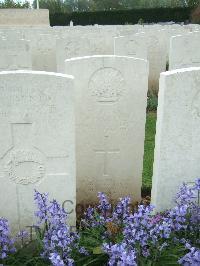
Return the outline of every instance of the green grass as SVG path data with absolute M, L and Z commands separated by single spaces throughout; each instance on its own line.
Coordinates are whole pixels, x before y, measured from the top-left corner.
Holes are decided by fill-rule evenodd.
M 152 180 L 153 169 L 154 153 L 155 140 L 156 124 L 156 112 L 151 112 L 147 113 L 145 140 L 144 153 L 143 172 L 143 179 L 142 183 L 143 191 L 149 191 L 151 190 Z

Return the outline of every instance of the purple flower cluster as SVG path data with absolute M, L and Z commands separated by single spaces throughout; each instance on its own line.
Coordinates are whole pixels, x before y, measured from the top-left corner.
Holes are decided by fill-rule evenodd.
M 195 183 L 194 189 L 200 192 L 200 178 L 196 180 Z
M 34 200 L 37 206 L 37 212 L 36 210 L 35 215 L 38 219 L 38 225 L 42 224 L 45 220 L 45 223 L 48 219 L 48 203 L 49 205 L 48 194 L 46 193 L 39 193 L 39 192 L 35 190 L 34 196 Z
M 186 184 L 183 184 L 180 188 L 176 196 L 176 206 L 169 211 L 167 216 L 166 218 L 167 222 L 172 225 L 171 226 L 172 230 L 178 232 L 176 231 L 187 230 L 194 231 L 198 230 L 200 222 L 200 208 L 198 200 L 199 188 L 198 184 L 200 183 L 200 179 L 197 179 L 194 186 L 190 186 Z
M 143 247 L 147 246 L 150 236 L 150 232 L 153 227 L 153 225 L 151 222 L 151 217 L 150 215 L 153 209 L 153 206 L 149 206 L 139 205 L 137 211 L 132 214 L 130 214 L 127 218 L 125 225 L 124 232 L 123 230 L 124 238 L 125 240 L 128 245 L 135 246 L 136 244 L 140 244 Z
M 102 192 L 98 192 L 98 196 L 99 202 L 98 208 L 102 213 L 106 213 L 107 212 L 110 210 L 111 210 L 111 204 L 109 202 L 108 198 L 105 193 Z
M 160 253 L 169 246 L 172 238 L 175 234 L 177 240 L 181 243 L 183 235 L 187 236 L 196 234 L 198 237 L 200 230 L 200 207 L 197 200 L 200 187 L 200 179 L 197 179 L 194 186 L 190 186 L 185 184 L 182 185 L 176 196 L 176 206 L 168 211 L 161 214 L 152 215 L 153 206 L 149 205 L 150 206 L 139 205 L 137 211 L 132 213 L 129 208 L 122 217 L 119 209 L 126 201 L 128 207 L 129 200 L 121 200 L 113 214 L 113 221 L 117 217 L 124 222 L 123 233 L 123 239 L 121 243 L 116 245 L 116 244 L 110 242 L 102 246 L 110 257 L 110 265 L 114 265 L 119 259 L 125 256 L 129 259 L 130 251 L 134 251 L 134 254 L 138 256 L 149 257 L 153 257 L 153 252 L 157 252 Z M 192 262 L 192 257 L 195 257 L 192 263 L 196 263 L 199 254 L 199 250 L 193 248 L 189 254 L 180 260 L 180 262 L 190 258 Z M 135 265 L 135 259 L 133 264 L 126 264 L 129 265 Z M 186 265 L 198 265 L 196 264 L 183 264 Z
M 153 205 L 139 205 L 133 211 L 130 207 L 131 201 L 130 197 L 121 198 L 113 209 L 108 198 L 104 193 L 98 192 L 99 205 L 96 207 L 89 207 L 85 214 L 83 231 L 79 234 L 71 232 L 67 222 L 67 214 L 56 200 L 49 201 L 48 194 L 36 192 L 35 190 L 34 199 L 38 209 L 35 213 L 38 221 L 39 231 L 43 244 L 43 250 L 42 257 L 49 259 L 52 265 L 57 266 L 68 266 L 75 265 L 76 256 L 86 256 L 90 257 L 95 248 L 99 249 L 109 256 L 108 265 L 113 266 L 117 265 L 124 266 L 136 266 L 140 260 L 147 262 L 153 259 L 159 260 L 159 256 L 172 244 L 177 244 L 189 251 L 186 255 L 179 259 L 178 263 L 185 266 L 195 266 L 200 265 L 200 205 L 200 179 L 197 179 L 194 185 L 183 184 L 180 188 L 175 198 L 176 206 L 162 213 L 153 214 Z M 14 241 L 10 236 L 8 221 L 4 218 L 0 218 L 0 261 L 6 258 L 10 253 L 15 252 Z M 84 247 L 79 243 L 86 243 L 84 237 L 90 233 L 92 231 L 92 247 L 88 246 Z M 27 232 L 21 231 L 17 237 L 21 239 L 23 243 L 27 236 Z
M 103 249 L 109 256 L 109 260 L 108 265 L 111 266 L 119 265 L 122 266 L 137 266 L 136 259 L 136 255 L 135 250 L 129 248 L 125 243 L 120 243 L 122 244 L 116 244 L 112 245 L 106 244 L 103 245 Z
M 118 221 L 122 222 L 129 216 L 130 210 L 131 198 L 129 197 L 123 197 L 125 198 L 120 198 L 120 200 L 117 204 L 114 210 L 113 215 L 113 219 L 118 222 Z
M 3 259 L 5 259 L 10 253 L 14 253 L 16 250 L 14 246 L 14 238 L 13 240 L 10 236 L 10 230 L 8 222 L 9 221 L 4 218 L 1 218 L 0 216 L 0 260 Z
M 120 198 L 119 202 L 116 205 L 113 209 L 106 194 L 102 192 L 98 193 L 99 204 L 97 208 L 91 207 L 87 208 L 86 213 L 85 211 L 85 216 L 84 220 L 82 220 L 83 223 L 89 227 L 90 226 L 98 226 L 102 225 L 104 226 L 109 222 L 113 222 L 116 224 L 121 225 L 129 215 L 130 211 L 131 198 L 129 197 Z
M 179 205 L 183 205 L 190 204 L 193 199 L 195 199 L 196 195 L 195 197 L 195 187 L 190 187 L 185 183 L 183 183 L 183 184 L 180 188 L 176 195 L 175 200 L 176 204 Z M 198 180 L 195 182 L 196 183 Z
M 200 249 L 194 248 L 196 247 L 192 247 L 189 245 L 185 246 L 191 251 L 189 252 L 183 257 L 178 261 L 178 263 L 184 266 L 199 266 L 200 264 Z
M 83 222 L 84 226 L 89 227 L 91 226 L 92 227 L 97 225 L 97 222 L 95 218 L 96 218 L 95 215 L 96 217 L 95 212 L 95 208 L 92 207 L 88 207 L 84 214 L 84 217 L 86 218 L 82 219 L 82 224 Z
M 42 256 L 49 258 L 52 264 L 56 266 L 67 265 L 73 265 L 73 260 L 71 259 L 71 255 L 72 249 L 75 244 L 77 237 L 75 233 L 70 232 L 70 228 L 66 224 L 67 219 L 67 215 L 63 208 L 58 204 L 56 200 L 50 201 L 49 203 L 48 195 L 39 193 L 40 192 L 35 191 L 35 196 L 34 198 L 38 208 L 37 212 L 35 213 L 38 218 L 39 224 L 44 226 L 45 229 L 43 241 L 44 245 L 44 251 Z

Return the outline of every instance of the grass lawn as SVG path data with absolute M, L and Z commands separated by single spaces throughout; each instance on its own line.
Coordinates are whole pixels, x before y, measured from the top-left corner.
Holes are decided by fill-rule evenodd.
M 144 153 L 143 172 L 143 180 L 142 182 L 143 186 L 143 190 L 144 192 L 147 191 L 149 192 L 151 190 L 152 178 L 153 169 L 154 151 L 155 138 L 156 126 L 156 112 L 148 112 L 147 115 L 145 140 Z

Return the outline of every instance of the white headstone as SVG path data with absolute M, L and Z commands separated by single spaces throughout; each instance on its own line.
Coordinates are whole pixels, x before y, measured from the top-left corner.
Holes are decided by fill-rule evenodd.
M 140 58 L 147 60 L 147 48 L 145 44 L 145 37 L 140 34 L 133 34 L 135 35 L 131 35 L 116 37 L 114 39 L 114 54 L 117 55 L 121 55 L 133 57 Z
M 148 85 L 148 64 L 145 60 L 126 57 L 114 56 L 92 56 L 90 57 L 76 58 L 65 61 L 66 67 L 66 72 L 75 75 L 76 125 L 76 145 L 77 167 L 77 199 L 79 203 L 87 202 L 90 203 L 97 201 L 97 192 L 102 191 L 108 193 L 112 200 L 115 200 L 122 196 L 130 194 L 134 197 L 134 200 L 139 200 L 141 195 L 143 156 L 146 110 L 146 105 Z
M 0 142 L 0 214 L 11 222 L 13 233 L 28 226 L 32 226 L 34 222 L 33 218 L 35 209 L 33 199 L 35 189 L 41 192 L 48 192 L 51 197 L 56 199 L 61 203 L 67 200 L 72 201 L 69 205 L 70 211 L 74 208 L 76 200 L 75 169 L 75 155 L 73 97 L 73 77 L 59 74 L 42 72 L 28 71 L 13 71 L 9 72 L 0 72 L 0 123 L 1 127 Z M 75 224 L 75 211 L 69 216 L 71 224 Z
M 170 70 L 189 67 L 196 67 L 200 66 L 200 51 L 199 47 L 200 41 L 200 32 L 194 32 L 183 35 L 175 36 L 171 38 L 170 46 L 169 63 L 169 68 Z
M 156 207 L 156 211 L 161 211 L 173 206 L 173 200 L 179 186 L 184 182 L 192 182 L 199 176 L 200 170 L 200 115 L 200 68 L 189 68 L 171 71 L 161 74 L 160 82 L 158 111 L 154 165 L 152 191 L 152 202 Z
M 56 52 L 57 62 L 57 72 L 64 73 L 65 71 L 65 60 L 70 58 L 77 57 L 96 55 L 103 55 L 114 54 L 114 47 L 113 40 L 112 36 L 107 36 L 97 35 L 95 36 L 91 35 L 87 35 L 89 36 L 79 37 L 73 37 L 66 39 L 58 39 L 57 42 Z
M 32 34 L 31 46 L 32 56 L 32 60 L 33 70 L 45 71 L 52 72 L 56 72 L 56 37 L 50 34 L 40 34 L 36 36 Z
M 0 71 L 9 70 L 18 70 L 22 69 L 27 70 L 31 70 L 32 66 L 30 43 L 29 41 L 21 40 L 17 40 L 3 39 L 4 38 L 0 39 L 0 55 L 1 53 L 0 60 Z
M 159 85 L 159 79 L 160 73 L 166 70 L 166 56 L 163 52 L 162 37 L 159 30 L 154 30 L 152 29 L 146 32 L 145 32 L 147 47 L 147 56 L 149 63 L 149 90 L 154 91 L 158 91 Z

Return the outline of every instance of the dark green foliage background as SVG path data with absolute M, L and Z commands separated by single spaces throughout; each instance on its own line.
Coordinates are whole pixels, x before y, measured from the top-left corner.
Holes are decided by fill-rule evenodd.
M 51 26 L 59 25 L 62 26 L 69 25 L 71 19 L 74 23 L 74 25 L 91 25 L 98 24 L 103 25 L 132 24 L 136 24 L 141 19 L 146 23 L 152 23 L 172 21 L 177 22 L 182 22 L 190 19 L 190 16 L 192 9 L 191 7 L 185 8 L 180 7 L 178 8 L 159 8 L 137 9 L 127 10 L 107 11 L 83 12 L 61 13 L 50 13 L 50 22 Z

